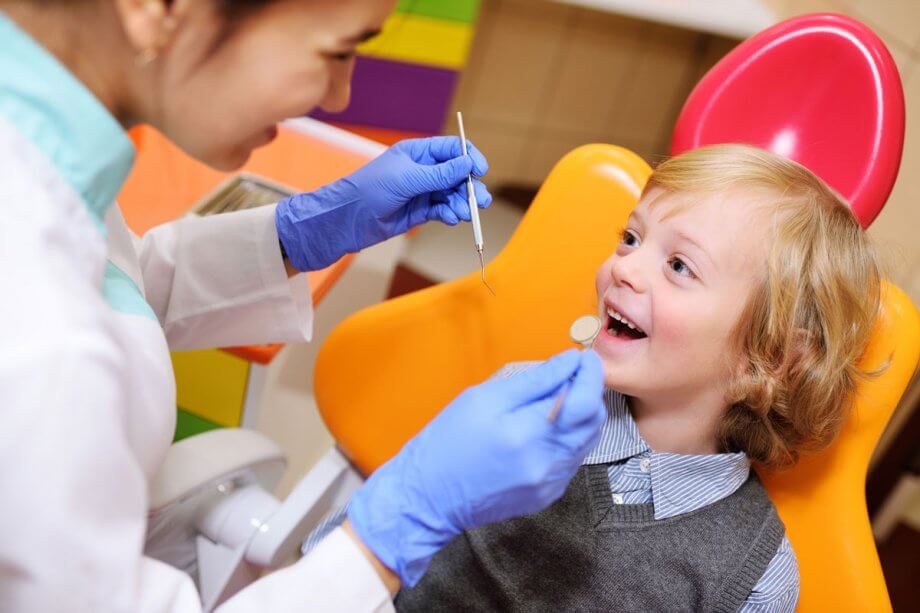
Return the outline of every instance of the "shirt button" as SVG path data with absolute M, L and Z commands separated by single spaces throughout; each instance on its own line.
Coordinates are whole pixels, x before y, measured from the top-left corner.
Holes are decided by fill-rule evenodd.
M 613 497 L 613 502 L 618 505 L 623 504 L 624 500 L 624 498 L 622 494 L 613 494 L 612 499 Z
M 639 466 L 641 471 L 646 473 L 650 471 L 650 460 L 647 458 L 645 458 L 640 461 Z

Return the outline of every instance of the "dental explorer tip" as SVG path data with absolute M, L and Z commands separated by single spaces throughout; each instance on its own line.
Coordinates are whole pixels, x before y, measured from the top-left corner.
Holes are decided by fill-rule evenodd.
M 486 280 L 484 273 L 484 264 L 483 249 L 477 245 L 477 251 L 480 259 L 481 271 L 481 278 L 482 282 L 488 290 L 494 297 L 498 297 L 494 291 L 491 287 Z

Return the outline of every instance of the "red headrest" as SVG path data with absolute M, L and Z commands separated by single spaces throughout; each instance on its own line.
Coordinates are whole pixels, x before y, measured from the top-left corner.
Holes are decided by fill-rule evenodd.
M 881 39 L 866 26 L 846 16 L 831 14 L 813 14 L 786 20 L 750 38 L 733 50 L 706 74 L 687 99 L 676 125 L 671 147 L 674 155 L 703 145 L 732 142 L 752 144 L 779 153 L 808 167 L 846 198 L 863 227 L 868 227 L 883 207 L 896 179 L 903 147 L 904 131 L 904 96 L 896 65 Z

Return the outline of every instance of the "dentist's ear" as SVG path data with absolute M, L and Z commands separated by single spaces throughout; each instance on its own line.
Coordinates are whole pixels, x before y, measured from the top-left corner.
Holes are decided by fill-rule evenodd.
M 164 0 L 116 0 L 115 5 L 126 37 L 138 54 L 137 61 L 139 65 L 146 65 L 153 61 L 163 49 L 169 45 L 181 21 L 187 13 L 190 0 L 176 0 L 168 3 Z

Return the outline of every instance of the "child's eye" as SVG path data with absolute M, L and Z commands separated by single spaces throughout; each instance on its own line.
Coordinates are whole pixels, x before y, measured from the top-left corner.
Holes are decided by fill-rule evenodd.
M 331 54 L 330 56 L 333 60 L 342 62 L 347 61 L 353 58 L 356 52 L 353 51 L 349 51 L 345 52 L 340 52 Z
M 637 235 L 633 232 L 627 229 L 623 229 L 621 233 L 621 244 L 630 247 L 637 247 L 639 244 L 639 240 Z
M 695 274 L 685 262 L 680 257 L 674 256 L 668 260 L 667 264 L 670 270 L 676 274 L 690 278 L 696 278 Z

